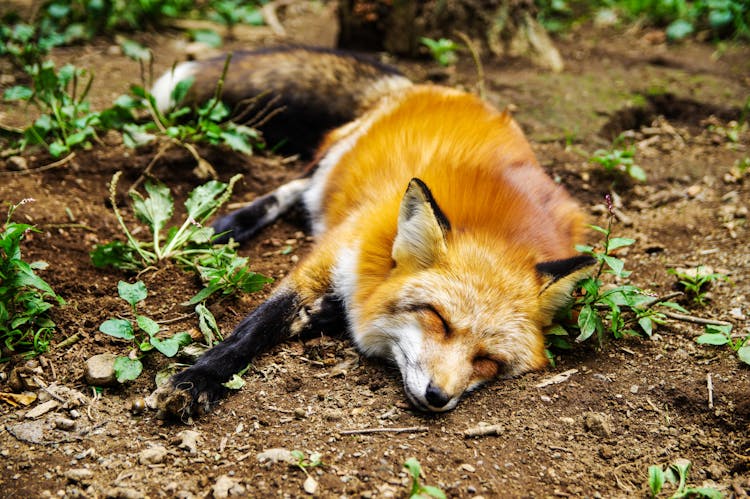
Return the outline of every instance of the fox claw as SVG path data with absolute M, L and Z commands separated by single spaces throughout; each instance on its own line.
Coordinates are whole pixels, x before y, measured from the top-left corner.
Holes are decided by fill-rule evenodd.
M 173 377 L 167 384 L 156 391 L 156 404 L 158 411 L 158 416 L 163 419 L 178 419 L 185 421 L 190 417 L 208 413 L 213 405 L 226 393 L 227 389 L 209 374 L 190 368 Z

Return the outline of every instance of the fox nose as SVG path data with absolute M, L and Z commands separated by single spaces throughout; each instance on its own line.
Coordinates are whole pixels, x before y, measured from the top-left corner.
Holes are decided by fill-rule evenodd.
M 433 407 L 437 408 L 441 408 L 448 404 L 451 399 L 449 396 L 438 387 L 431 382 L 430 382 L 427 387 L 425 394 L 425 397 L 428 403 Z

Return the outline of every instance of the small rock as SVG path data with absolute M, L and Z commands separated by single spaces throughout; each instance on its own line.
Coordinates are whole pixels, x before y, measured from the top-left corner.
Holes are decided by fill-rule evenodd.
M 74 429 L 76 424 L 74 420 L 62 417 L 59 417 L 54 420 L 54 424 L 57 429 L 65 431 L 69 431 Z
M 612 427 L 608 416 L 601 413 L 589 412 L 584 414 L 583 418 L 584 428 L 594 434 L 603 437 L 609 437 L 612 433 Z
M 114 369 L 115 355 L 111 353 L 105 353 L 92 356 L 86 362 L 85 378 L 87 383 L 94 386 L 108 386 L 114 384 L 116 380 Z
M 735 307 L 737 308 L 732 308 L 729 312 L 730 316 L 735 319 L 740 320 L 746 320 L 747 316 L 743 313 L 741 307 Z
M 131 400 L 130 409 L 133 414 L 140 414 L 145 410 L 146 406 L 146 402 L 142 397 L 137 397 Z
M 43 415 L 52 410 L 56 409 L 60 404 L 55 400 L 48 400 L 48 401 L 38 405 L 26 413 L 25 416 L 26 419 L 35 419 Z
M 94 474 L 91 470 L 84 468 L 78 468 L 76 469 L 71 469 L 65 472 L 65 476 L 69 482 L 78 483 L 87 483 L 93 478 Z
M 7 165 L 9 170 L 17 171 L 21 171 L 28 170 L 28 162 L 24 157 L 20 156 L 12 156 L 7 159 Z
M 308 476 L 303 484 L 303 488 L 306 493 L 313 495 L 317 492 L 318 487 L 318 483 L 312 476 Z
M 637 394 L 639 390 L 639 386 L 637 385 L 631 385 L 630 390 L 631 393 L 633 394 Z
M 217 480 L 212 489 L 214 498 L 219 499 L 226 498 L 230 496 L 241 496 L 246 493 L 246 489 L 238 480 L 226 475 L 222 475 Z
M 571 417 L 564 416 L 559 418 L 560 421 L 566 424 L 571 425 L 575 424 L 575 419 Z
M 458 467 L 462 470 L 466 471 L 470 473 L 474 473 L 476 470 L 477 469 L 473 466 L 467 463 L 463 463 Z
M 140 452 L 138 459 L 140 464 L 146 465 L 157 464 L 161 464 L 164 460 L 167 454 L 167 449 L 162 446 L 158 445 L 153 447 L 147 448 Z
M 180 440 L 178 447 L 187 450 L 191 454 L 197 453 L 197 448 L 200 441 L 201 437 L 200 433 L 192 430 L 184 430 L 176 435 Z
M 143 493 L 133 488 L 127 487 L 116 487 L 105 490 L 105 498 L 120 499 L 139 499 L 145 496 Z
M 267 449 L 257 454 L 257 459 L 262 463 L 276 463 L 281 462 L 293 464 L 297 462 L 297 461 L 289 450 L 285 448 L 270 448 L 272 449 Z

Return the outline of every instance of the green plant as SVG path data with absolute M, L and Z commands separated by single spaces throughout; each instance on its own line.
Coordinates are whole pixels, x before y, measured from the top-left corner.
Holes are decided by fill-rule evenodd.
M 735 339 L 732 334 L 733 325 L 706 325 L 704 333 L 696 339 L 696 342 L 703 345 L 714 345 L 718 346 L 729 345 L 732 350 L 736 352 L 739 359 L 743 362 L 750 365 L 750 342 L 747 341 L 750 339 L 750 334 Z
M 130 194 L 134 213 L 137 219 L 146 224 L 151 234 L 150 241 L 139 241 L 128 228 L 116 204 L 116 188 L 121 172 L 117 172 L 113 178 L 110 187 L 110 198 L 116 218 L 126 238 L 125 242 L 115 240 L 106 244 L 97 245 L 91 254 L 93 264 L 98 267 L 112 266 L 124 270 L 139 270 L 170 260 L 198 273 L 207 286 L 184 305 L 195 305 L 217 292 L 226 295 L 237 292 L 252 292 L 260 289 L 272 280 L 248 270 L 247 259 L 237 255 L 233 245 L 214 246 L 212 242 L 216 236 L 211 228 L 203 225 L 230 197 L 233 186 L 241 176 L 233 177 L 228 184 L 212 181 L 197 187 L 189 195 L 185 202 L 186 218 L 179 227 L 166 228 L 173 215 L 174 203 L 169 188 L 162 184 L 147 182 L 145 186 L 146 197 L 132 190 Z
M 231 57 L 231 53 L 227 58 L 220 78 L 215 89 L 213 97 L 195 109 L 182 104 L 194 82 L 194 78 L 188 78 L 177 83 L 171 94 L 171 100 L 175 104 L 171 110 L 163 112 L 157 107 L 155 97 L 142 85 L 131 85 L 131 95 L 120 96 L 111 108 L 102 113 L 102 121 L 106 127 L 120 129 L 123 133 L 124 144 L 134 148 L 153 141 L 160 141 L 185 148 L 195 158 L 199 168 L 204 169 L 203 175 L 216 176 L 210 164 L 200 156 L 193 144 L 224 145 L 233 150 L 249 155 L 253 153 L 253 148 L 260 148 L 262 144 L 259 134 L 255 129 L 228 119 L 230 115 L 230 108 L 220 100 L 221 93 Z M 136 123 L 134 112 L 146 109 L 151 119 L 142 123 Z
M 155 349 L 167 357 L 174 357 L 181 346 L 189 344 L 192 340 L 189 334 L 185 332 L 179 332 L 166 339 L 161 339 L 156 336 L 162 328 L 152 319 L 138 312 L 138 304 L 147 298 L 148 293 L 145 284 L 141 281 L 131 284 L 124 281 L 118 281 L 118 295 L 129 304 L 131 308 L 132 319 L 108 319 L 100 325 L 99 331 L 115 338 L 133 341 L 136 347 L 129 356 L 118 356 L 115 361 L 114 368 L 118 383 L 134 380 L 139 376 L 143 368 L 141 360 L 143 354 Z
M 36 63 L 25 68 L 32 80 L 32 86 L 19 85 L 7 89 L 3 95 L 5 101 L 25 101 L 37 107 L 41 114 L 32 124 L 24 130 L 20 145 L 22 149 L 29 145 L 42 144 L 54 158 L 69 153 L 72 148 L 89 145 L 91 140 L 96 136 L 95 129 L 100 123 L 99 114 L 91 111 L 87 98 L 93 79 L 92 74 L 82 83 L 87 75 L 86 71 L 67 64 L 57 71 L 52 61 Z
M 668 269 L 667 272 L 676 276 L 680 284 L 684 289 L 688 295 L 692 296 L 695 303 L 701 306 L 705 305 L 706 293 L 705 288 L 715 281 L 720 280 L 727 281 L 728 277 L 724 274 L 714 272 L 709 268 L 701 266 L 691 269 L 684 269 L 676 268 Z
M 413 499 L 428 497 L 431 497 L 439 499 L 445 499 L 446 495 L 440 488 L 433 486 L 423 485 L 420 480 L 422 473 L 421 465 L 417 459 L 412 457 L 407 459 L 404 464 L 411 477 L 411 488 L 408 496 Z
M 53 305 L 49 300 L 54 300 L 60 307 L 66 302 L 54 292 L 47 282 L 37 275 L 34 271 L 46 268 L 47 263 L 39 261 L 27 264 L 21 257 L 21 242 L 27 232 L 35 230 L 31 225 L 12 222 L 13 213 L 18 207 L 34 200 L 26 199 L 18 203 L 9 205 L 8 215 L 0 233 L 0 338 L 5 349 L 9 351 L 23 351 L 30 350 L 30 356 L 46 352 L 56 324 L 49 318 L 49 312 Z
M 648 481 L 650 491 L 653 498 L 657 497 L 661 492 L 665 483 L 668 482 L 676 487 L 676 491 L 670 496 L 670 499 L 695 498 L 722 499 L 723 495 L 720 491 L 712 487 L 687 487 L 687 479 L 692 463 L 686 459 L 678 459 L 664 469 L 656 464 L 649 467 L 648 472 L 649 476 Z
M 457 52 L 462 48 L 459 44 L 449 39 L 442 38 L 438 40 L 425 37 L 421 37 L 420 42 L 428 48 L 433 59 L 440 65 L 445 67 L 455 64 L 458 60 Z
M 601 165 L 606 172 L 623 175 L 627 175 L 635 180 L 642 182 L 646 182 L 646 176 L 645 172 L 639 165 L 635 164 L 634 155 L 635 157 L 635 147 L 625 149 L 597 150 L 590 159 L 590 161 Z
M 600 344 L 604 342 L 604 335 L 607 330 L 616 338 L 644 334 L 651 337 L 656 325 L 666 323 L 666 316 L 654 307 L 661 306 L 687 312 L 681 306 L 673 302 L 659 300 L 636 286 L 630 285 L 605 285 L 601 279 L 603 275 L 611 275 L 619 279 L 627 278 L 631 272 L 624 270 L 624 261 L 614 256 L 615 250 L 632 245 L 635 241 L 629 238 L 612 237 L 613 211 L 611 199 L 608 195 L 606 199 L 610 214 L 607 227 L 589 226 L 594 230 L 604 235 L 604 240 L 600 251 L 589 245 L 577 245 L 576 250 L 595 258 L 598 264 L 595 274 L 579 283 L 581 291 L 565 315 L 578 318 L 564 325 L 553 326 L 548 332 L 547 342 L 550 346 L 563 349 L 571 348 L 568 340 L 569 330 L 578 333 L 574 341 L 581 342 L 587 340 L 596 332 Z

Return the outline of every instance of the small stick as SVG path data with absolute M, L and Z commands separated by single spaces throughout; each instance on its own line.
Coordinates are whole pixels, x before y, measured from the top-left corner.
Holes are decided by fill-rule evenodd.
M 707 378 L 708 402 L 708 406 L 709 410 L 714 408 L 713 399 L 713 389 L 712 378 L 711 373 L 707 373 Z
M 56 348 L 59 349 L 66 348 L 78 342 L 81 338 L 79 334 L 75 333 L 56 345 Z
M 703 318 L 695 316 L 684 314 L 664 311 L 660 313 L 662 313 L 667 317 L 676 320 L 698 324 L 705 325 L 717 325 L 730 326 L 733 325 L 729 322 L 720 320 Z
M 187 313 L 170 319 L 166 319 L 157 321 L 156 320 L 157 324 L 168 324 L 181 321 L 182 320 L 187 319 L 195 315 L 195 312 L 190 312 L 192 313 Z
M 347 430 L 345 430 L 338 432 L 342 435 L 356 435 L 361 434 L 384 433 L 404 433 L 425 432 L 429 431 L 429 428 L 422 426 L 417 427 L 410 427 L 388 428 L 370 428 Z
M 56 168 L 64 165 L 71 161 L 75 158 L 76 154 L 75 152 L 71 152 L 68 156 L 52 163 L 36 168 L 26 170 L 14 171 L 0 171 L 0 175 L 24 175 L 37 173 Z
M 495 435 L 501 434 L 504 430 L 503 426 L 498 424 L 488 425 L 479 426 L 467 429 L 463 433 L 464 437 L 468 438 L 475 437 Z
M 472 40 L 462 31 L 454 30 L 455 34 L 461 38 L 466 45 L 472 56 L 475 66 L 477 70 L 478 88 L 479 95 L 482 100 L 486 100 L 485 76 L 483 66 L 480 57 Z

